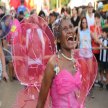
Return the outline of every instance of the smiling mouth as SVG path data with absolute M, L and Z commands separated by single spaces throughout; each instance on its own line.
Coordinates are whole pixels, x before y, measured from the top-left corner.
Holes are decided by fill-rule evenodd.
M 75 38 L 73 36 L 69 36 L 67 39 L 67 41 L 75 41 Z

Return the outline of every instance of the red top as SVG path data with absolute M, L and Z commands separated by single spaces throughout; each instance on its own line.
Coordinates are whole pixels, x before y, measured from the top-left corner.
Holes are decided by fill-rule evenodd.
M 97 35 L 95 35 L 99 37 L 101 35 L 102 31 L 101 27 L 97 27 L 96 30 Z M 100 45 L 93 40 L 95 39 L 92 39 L 92 47 L 99 47 Z M 97 26 L 94 25 L 92 26 L 90 26 L 90 31 L 94 33 L 95 31 L 95 27 Z M 94 54 L 99 54 L 100 52 L 100 50 L 96 50 L 98 49 L 94 50 L 93 51 Z
M 18 6 L 20 6 L 20 0 L 10 0 L 10 6 L 15 8 L 17 11 Z

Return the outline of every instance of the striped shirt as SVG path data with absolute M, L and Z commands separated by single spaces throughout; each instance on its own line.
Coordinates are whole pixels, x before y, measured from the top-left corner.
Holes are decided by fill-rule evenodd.
M 100 52 L 100 56 L 99 60 L 102 62 L 108 62 L 108 49 L 101 49 Z M 108 38 L 106 39 L 102 37 L 101 36 L 100 40 L 103 44 L 103 45 L 108 47 Z M 100 49 L 102 46 L 101 44 Z

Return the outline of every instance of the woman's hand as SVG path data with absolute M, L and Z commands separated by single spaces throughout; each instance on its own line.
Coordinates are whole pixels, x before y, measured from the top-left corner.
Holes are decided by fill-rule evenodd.
M 7 82 L 8 78 L 9 80 L 7 72 L 3 71 L 2 75 L 3 79 Z

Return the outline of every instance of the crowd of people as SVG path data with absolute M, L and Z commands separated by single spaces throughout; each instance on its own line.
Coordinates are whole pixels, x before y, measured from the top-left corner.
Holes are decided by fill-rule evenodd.
M 74 66 L 72 67 L 70 66 L 74 65 L 74 60 L 72 61 L 73 58 L 71 56 L 71 49 L 87 49 L 94 54 L 98 63 L 98 73 L 97 78 L 95 82 L 95 84 L 99 85 L 102 89 L 105 86 L 108 91 L 108 12 L 104 12 L 104 14 L 101 10 L 94 10 L 93 6 L 91 2 L 85 7 L 87 8 L 79 7 L 75 7 L 72 9 L 66 8 L 68 7 L 64 7 L 61 9 L 61 13 L 54 11 L 48 14 L 47 14 L 42 10 L 37 14 L 35 9 L 33 9 L 30 13 L 24 5 L 24 1 L 22 0 L 21 5 L 19 6 L 17 10 L 16 10 L 12 7 L 11 6 L 9 15 L 20 23 L 23 23 L 23 19 L 29 17 L 34 14 L 36 14 L 41 17 L 47 22 L 49 27 L 54 34 L 56 40 L 57 48 L 58 53 L 56 57 L 55 54 L 50 60 L 46 68 L 41 90 L 37 106 L 37 108 L 43 108 L 50 87 L 51 89 L 51 93 L 53 101 L 53 108 L 63 108 L 67 108 L 64 106 L 68 106 L 69 100 L 66 100 L 63 104 L 62 100 L 68 98 L 63 96 L 59 97 L 61 99 L 59 103 L 58 96 L 61 96 L 56 93 L 56 88 L 55 86 L 60 77 L 66 77 L 62 75 L 66 75 L 68 80 L 67 82 L 72 80 L 70 74 L 69 74 L 65 74 L 70 72 L 73 76 L 75 74 L 76 81 L 79 77 L 80 72 L 75 73 L 77 71 L 73 71 L 75 70 Z M 3 80 L 8 80 L 8 75 L 9 75 L 10 80 L 13 81 L 13 79 L 16 79 L 12 62 L 12 58 L 8 59 L 7 58 L 3 56 L 7 54 L 3 53 L 2 47 L 8 50 L 11 45 L 12 38 L 7 36 L 7 37 L 1 39 L 0 55 L 1 59 L 2 69 L 0 66 L 0 80 L 5 79 Z M 71 101 L 74 102 L 70 104 L 70 107 L 75 104 L 75 108 L 80 108 L 79 104 L 76 99 L 77 93 L 75 95 L 76 97 L 72 98 Z M 6 12 L 5 7 L 1 6 L 0 7 L 0 17 L 1 21 Z M 74 92 L 70 90 L 71 89 L 78 89 L 74 87 L 75 88 L 69 88 L 69 90 L 70 91 L 63 91 L 66 92 L 70 92 L 71 93 L 67 96 L 72 96 Z M 53 72 L 55 65 L 56 63 L 58 67 L 55 67 L 60 69 L 60 74 L 58 75 L 58 70 L 55 70 L 55 73 L 54 72 Z M 55 30 L 55 25 L 57 22 L 61 22 L 60 23 L 56 29 Z M 5 35 L 1 33 L 2 27 L 0 24 L 0 36 Z M 55 76 L 55 74 L 59 77 L 56 77 L 54 81 L 52 80 Z M 73 39 L 76 43 L 69 42 Z M 6 69 L 7 71 L 6 66 L 8 66 L 8 73 L 7 75 Z M 63 94 L 62 91 L 59 91 L 59 94 Z M 62 81 L 62 86 L 67 86 L 63 83 Z M 65 42 L 67 38 L 68 42 Z M 80 79 L 79 81 L 78 85 L 80 83 Z M 68 34 L 68 37 L 65 36 Z M 71 60 L 72 62 L 70 63 Z M 63 69 L 65 68 L 66 70 Z M 68 87 L 68 82 L 67 85 Z

